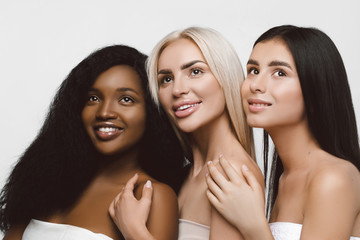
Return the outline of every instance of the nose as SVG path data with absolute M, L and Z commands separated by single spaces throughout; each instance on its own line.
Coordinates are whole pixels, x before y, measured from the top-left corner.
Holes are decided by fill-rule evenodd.
M 181 97 L 179 96 L 189 93 L 189 89 L 187 81 L 188 80 L 187 78 L 183 76 L 180 76 L 174 79 L 173 88 L 173 95 L 177 97 Z
M 117 118 L 117 114 L 114 110 L 112 105 L 111 102 L 105 101 L 103 103 L 102 101 L 96 113 L 96 117 L 98 120 L 102 120 L 115 119 Z
M 259 74 L 253 79 L 252 80 L 250 85 L 250 89 L 252 93 L 264 93 L 266 90 L 267 81 L 267 77 L 264 75 Z

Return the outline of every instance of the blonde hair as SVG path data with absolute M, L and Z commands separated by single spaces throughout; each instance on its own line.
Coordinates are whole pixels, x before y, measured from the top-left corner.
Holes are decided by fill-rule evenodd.
M 224 91 L 226 106 L 230 119 L 231 126 L 238 140 L 251 157 L 255 158 L 255 154 L 252 129 L 247 125 L 244 111 L 243 110 L 240 92 L 241 85 L 244 79 L 244 75 L 240 61 L 236 52 L 228 40 L 223 37 L 220 33 L 210 28 L 194 27 L 184 29 L 172 32 L 165 36 L 154 48 L 148 58 L 146 64 L 149 81 L 149 86 L 152 97 L 159 107 L 157 74 L 158 68 L 158 61 L 161 54 L 164 49 L 173 42 L 179 39 L 188 39 L 192 41 L 198 46 L 213 74 Z M 186 135 L 183 133 L 172 123 L 179 139 L 186 151 L 190 150 L 189 142 Z

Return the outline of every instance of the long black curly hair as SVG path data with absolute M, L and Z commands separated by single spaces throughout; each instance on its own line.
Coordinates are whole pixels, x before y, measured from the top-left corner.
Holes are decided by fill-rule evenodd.
M 87 100 L 88 91 L 100 74 L 112 67 L 118 65 L 127 65 L 133 68 L 140 77 L 142 85 L 145 90 L 146 110 L 146 129 L 141 144 L 139 162 L 141 168 L 150 175 L 160 181 L 169 184 L 177 192 L 183 181 L 186 173 L 183 167 L 184 153 L 164 113 L 156 107 L 151 98 L 148 89 L 148 81 L 145 69 L 146 56 L 135 49 L 124 45 L 113 45 L 95 51 L 77 65 L 62 83 L 50 106 L 48 114 L 40 131 L 35 139 L 25 151 L 14 168 L 1 192 L 0 199 L 0 230 L 6 232 L 10 227 L 21 224 L 27 224 L 30 219 L 47 217 L 57 212 L 69 209 L 96 175 L 99 169 L 98 164 L 99 154 L 93 146 L 83 126 L 81 114 Z

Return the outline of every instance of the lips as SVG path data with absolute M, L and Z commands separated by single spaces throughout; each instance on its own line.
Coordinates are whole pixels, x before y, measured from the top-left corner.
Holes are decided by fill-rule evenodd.
M 273 105 L 272 104 L 263 100 L 259 99 L 248 99 L 249 109 L 250 112 L 260 112 L 265 110 L 269 107 Z
M 124 128 L 117 126 L 111 123 L 112 124 L 106 123 L 100 123 L 102 124 L 97 124 L 94 128 L 95 133 L 98 139 L 105 141 L 111 140 L 115 138 L 121 134 L 124 130 Z
M 200 102 L 190 101 L 183 101 L 178 103 L 173 106 L 173 111 L 175 112 L 175 116 L 179 118 L 183 118 L 189 116 L 200 107 L 198 106 L 201 104 L 201 100 Z

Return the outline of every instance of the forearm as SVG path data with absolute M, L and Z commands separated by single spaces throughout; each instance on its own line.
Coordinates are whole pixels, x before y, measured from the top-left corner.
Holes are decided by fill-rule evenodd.
M 274 240 L 274 238 L 271 231 L 268 223 L 266 219 L 267 218 L 265 218 L 260 221 L 259 221 L 255 224 L 253 224 L 246 229 L 240 227 L 243 227 L 241 226 L 237 226 L 237 228 L 242 234 L 245 240 L 260 240 L 258 239 L 265 240 Z
M 131 236 L 126 236 L 125 239 L 128 240 L 156 240 L 156 239 L 148 230 L 146 226 L 139 228 L 135 230 Z

